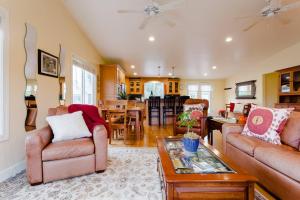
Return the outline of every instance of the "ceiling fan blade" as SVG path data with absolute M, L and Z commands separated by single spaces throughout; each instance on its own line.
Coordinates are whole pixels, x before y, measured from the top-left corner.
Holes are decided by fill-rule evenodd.
M 168 19 L 167 17 L 163 16 L 162 18 L 165 23 L 170 27 L 172 27 L 176 26 L 176 23 Z
M 121 14 L 134 13 L 145 13 L 143 11 L 137 10 L 118 10 L 117 12 Z
M 170 2 L 165 4 L 160 5 L 159 8 L 161 12 L 165 12 L 171 10 L 176 9 L 178 5 L 182 4 L 184 1 L 185 0 L 174 0 Z
M 258 20 L 253 23 L 242 31 L 246 32 L 249 31 L 251 29 L 262 21 L 262 19 L 260 20 Z
M 282 6 L 279 12 L 285 12 L 293 9 L 300 8 L 300 1 L 299 1 L 292 3 Z
M 140 30 L 143 30 L 148 24 L 151 18 L 150 16 L 148 17 L 146 17 L 142 22 L 139 27 Z

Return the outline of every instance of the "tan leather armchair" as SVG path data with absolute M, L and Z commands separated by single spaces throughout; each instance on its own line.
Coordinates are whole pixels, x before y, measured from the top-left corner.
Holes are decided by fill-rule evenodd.
M 198 134 L 203 140 L 207 133 L 207 126 L 206 124 L 208 112 L 209 103 L 208 100 L 204 99 L 187 99 L 184 104 L 202 104 L 204 105 L 203 112 L 203 116 L 200 120 L 199 118 L 197 125 L 190 129 L 192 131 Z M 175 115 L 173 123 L 173 135 L 181 134 L 185 134 L 187 130 L 187 127 L 181 127 L 179 124 L 178 119 L 178 115 Z
M 53 134 L 51 128 L 48 126 L 28 134 L 25 141 L 26 151 L 27 169 L 26 169 L 28 181 L 31 185 L 50 182 L 56 180 L 98 172 L 102 172 L 106 169 L 107 163 L 107 132 L 104 126 L 100 125 L 95 127 L 92 138 L 84 138 L 52 143 Z M 49 108 L 49 115 L 57 115 L 67 113 L 67 107 Z

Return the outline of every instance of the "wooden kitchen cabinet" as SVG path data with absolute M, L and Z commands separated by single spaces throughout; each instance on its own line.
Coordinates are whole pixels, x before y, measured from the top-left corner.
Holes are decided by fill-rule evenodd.
M 119 92 L 124 91 L 125 91 L 125 72 L 122 67 L 116 64 L 113 64 L 109 65 L 100 65 L 100 99 L 104 101 L 106 100 L 117 99 Z
M 180 83 L 179 79 L 176 78 L 172 79 L 174 78 L 170 79 L 170 77 L 167 82 L 166 94 L 169 95 L 179 95 L 179 81 Z
M 129 89 L 127 90 L 128 94 L 138 95 L 142 94 L 142 83 L 141 78 L 129 78 Z

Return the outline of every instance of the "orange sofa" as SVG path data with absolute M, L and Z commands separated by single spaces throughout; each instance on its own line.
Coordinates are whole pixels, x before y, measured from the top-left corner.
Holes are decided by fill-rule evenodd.
M 223 152 L 238 165 L 252 175 L 253 175 L 259 179 L 259 183 L 271 193 L 281 199 L 299 199 L 300 195 L 300 122 L 300 112 L 292 112 L 292 113 L 281 135 L 282 145 L 277 145 L 266 142 L 256 138 L 243 135 L 241 133 L 243 129 L 243 125 L 235 124 L 224 124 L 222 129 L 223 139 Z

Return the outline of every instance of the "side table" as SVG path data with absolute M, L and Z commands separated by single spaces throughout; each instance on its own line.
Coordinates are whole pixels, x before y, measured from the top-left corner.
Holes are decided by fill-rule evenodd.
M 208 137 L 208 141 L 210 145 L 213 145 L 213 131 L 216 130 L 220 130 L 218 131 L 222 132 L 222 128 L 223 124 L 227 123 L 231 123 L 233 124 L 237 123 L 237 120 L 235 118 L 231 118 L 215 117 L 208 117 L 207 119 Z

